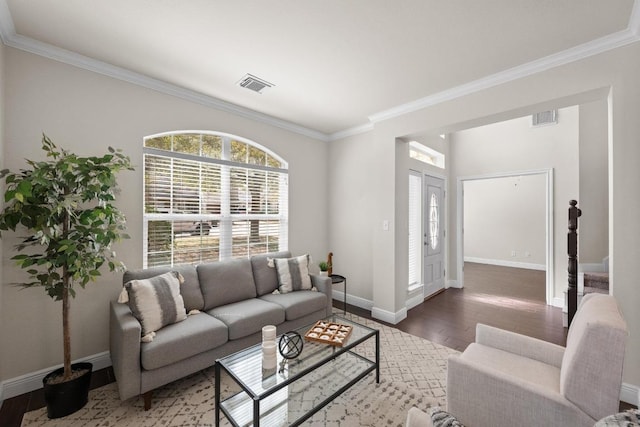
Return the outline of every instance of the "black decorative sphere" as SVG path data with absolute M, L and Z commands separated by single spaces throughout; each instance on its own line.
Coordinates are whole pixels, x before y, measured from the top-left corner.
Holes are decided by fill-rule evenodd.
M 294 331 L 289 331 L 282 335 L 279 341 L 279 345 L 278 346 L 280 354 L 286 359 L 293 359 L 297 357 L 301 354 L 303 347 L 303 340 L 300 334 Z

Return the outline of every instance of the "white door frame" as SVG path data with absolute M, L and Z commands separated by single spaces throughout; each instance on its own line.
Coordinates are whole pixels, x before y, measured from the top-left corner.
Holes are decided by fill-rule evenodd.
M 546 287 L 546 301 L 547 305 L 552 305 L 554 296 L 555 283 L 554 282 L 555 275 L 554 256 L 554 236 L 553 213 L 554 209 L 553 196 L 553 168 L 544 169 L 497 173 L 482 175 L 462 177 L 457 177 L 457 206 L 456 229 L 457 257 L 457 286 L 461 288 L 464 286 L 464 274 L 463 270 L 464 262 L 464 237 L 463 233 L 464 215 L 464 197 L 463 190 L 465 181 L 481 180 L 495 178 L 511 177 L 529 175 L 544 175 L 546 179 Z

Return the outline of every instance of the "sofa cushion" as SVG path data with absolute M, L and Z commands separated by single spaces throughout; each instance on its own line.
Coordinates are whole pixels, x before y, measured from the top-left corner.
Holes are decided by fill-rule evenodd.
M 325 294 L 321 292 L 308 291 L 304 291 L 292 292 L 284 294 L 271 294 L 263 295 L 260 299 L 280 305 L 285 311 L 286 320 L 295 320 L 314 312 L 326 309 L 327 303 L 327 298 Z
M 266 325 L 279 325 L 285 321 L 285 314 L 284 309 L 279 305 L 256 298 L 253 298 L 242 301 L 215 308 L 206 312 L 208 314 L 223 322 L 228 328 L 229 332 L 229 340 L 237 339 L 248 336 L 261 331 L 262 327 Z
M 144 369 L 150 370 L 162 367 L 180 361 L 222 345 L 228 340 L 228 331 L 226 326 L 219 320 L 205 314 L 201 313 L 189 316 L 185 321 L 170 325 L 158 331 L 153 341 L 141 344 L 141 364 Z
M 278 258 L 272 259 L 277 272 L 278 282 L 279 286 L 278 287 L 279 292 L 283 294 L 290 292 L 302 290 L 309 290 L 312 288 L 311 279 L 309 275 L 309 254 L 291 258 Z
M 281 251 L 283 252 L 278 252 L 256 255 L 250 258 L 257 294 L 259 296 L 271 293 L 278 288 L 278 279 L 276 270 L 268 265 L 269 259 L 278 258 L 290 258 L 292 254 L 288 251 Z
M 146 279 L 129 281 L 124 285 L 127 292 L 129 305 L 133 314 L 141 324 L 143 336 L 176 322 L 182 321 L 187 317 L 182 296 L 180 294 L 180 280 L 184 280 L 180 274 L 174 271 Z
M 194 309 L 202 310 L 204 306 L 204 299 L 201 291 L 195 265 L 182 265 L 171 267 L 154 267 L 147 269 L 126 271 L 123 276 L 123 284 L 131 280 L 135 280 L 146 279 L 163 274 L 170 271 L 176 271 L 183 275 L 184 282 L 180 284 L 180 293 L 183 297 L 185 309 L 188 312 Z
M 200 284 L 204 298 L 204 310 L 209 310 L 221 306 L 257 297 L 256 288 L 254 283 L 250 260 L 246 258 L 200 264 L 196 267 Z

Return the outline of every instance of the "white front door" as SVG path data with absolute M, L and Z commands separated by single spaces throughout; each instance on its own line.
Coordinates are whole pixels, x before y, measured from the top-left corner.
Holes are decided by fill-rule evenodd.
M 424 289 L 424 297 L 427 297 L 444 288 L 445 280 L 444 249 L 444 217 L 444 180 L 439 178 L 425 175 L 424 180 L 424 196 L 423 200 L 424 204 L 423 227 L 424 233 L 424 260 L 423 267 Z

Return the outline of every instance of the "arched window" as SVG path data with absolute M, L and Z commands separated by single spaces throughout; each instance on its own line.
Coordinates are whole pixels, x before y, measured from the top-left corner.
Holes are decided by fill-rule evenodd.
M 198 131 L 188 131 L 158 134 L 144 138 L 144 267 L 166 266 L 240 257 L 287 249 L 288 209 L 288 165 L 283 159 L 253 141 L 222 133 Z

